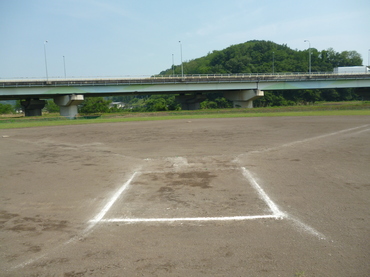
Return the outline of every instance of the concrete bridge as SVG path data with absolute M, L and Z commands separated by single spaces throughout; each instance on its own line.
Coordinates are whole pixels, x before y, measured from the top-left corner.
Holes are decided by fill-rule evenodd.
M 44 100 L 53 98 L 55 103 L 60 106 L 61 115 L 66 117 L 73 118 L 77 115 L 77 106 L 83 102 L 85 96 L 141 95 L 164 94 L 178 94 L 177 98 L 183 109 L 197 109 L 205 98 L 205 93 L 222 92 L 226 98 L 233 101 L 234 107 L 252 108 L 254 100 L 264 95 L 264 91 L 277 90 L 321 89 L 334 88 L 360 88 L 368 91 L 370 87 L 370 74 L 353 74 L 313 73 L 309 74 L 287 73 L 285 74 L 253 74 L 205 75 L 164 76 L 112 78 L 99 78 L 39 79 L 0 80 L 0 100 L 20 99 L 25 111 L 26 116 L 41 115 L 41 111 L 45 104 Z

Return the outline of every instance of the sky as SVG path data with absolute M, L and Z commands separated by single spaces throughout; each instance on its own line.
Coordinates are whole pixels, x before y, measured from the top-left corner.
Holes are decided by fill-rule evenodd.
M 183 62 L 204 56 L 213 51 L 222 49 L 251 40 L 264 40 L 286 45 L 293 49 L 301 50 L 308 49 L 309 45 L 319 51 L 331 48 L 338 52 L 355 50 L 362 55 L 364 65 L 369 65 L 370 43 L 370 0 L 314 0 L 308 1 L 286 0 L 191 0 L 183 1 L 165 0 L 0 0 L 0 79 L 19 78 L 45 78 L 47 73 L 50 77 L 95 77 L 146 76 L 157 74 L 171 67 L 173 60 L 175 65 L 181 64 L 181 53 Z

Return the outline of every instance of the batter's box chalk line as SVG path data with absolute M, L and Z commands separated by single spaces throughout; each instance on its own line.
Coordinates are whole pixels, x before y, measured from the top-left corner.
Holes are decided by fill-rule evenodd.
M 161 218 L 118 218 L 104 219 L 104 217 L 109 210 L 114 204 L 121 194 L 126 190 L 127 190 L 130 184 L 136 176 L 140 174 L 140 172 L 135 172 L 131 177 L 112 197 L 109 201 L 103 208 L 100 213 L 96 216 L 90 221 L 91 223 L 106 222 L 136 223 L 155 222 L 161 223 L 172 222 L 186 222 L 193 221 L 191 222 L 202 221 L 202 222 L 209 221 L 240 221 L 245 220 L 268 219 L 283 219 L 286 215 L 282 212 L 279 209 L 275 204 L 258 184 L 250 173 L 246 168 L 242 167 L 242 173 L 244 177 L 248 180 L 251 185 L 257 192 L 259 196 L 266 204 L 269 208 L 273 214 L 261 215 L 239 216 L 234 216 L 226 217 L 228 216 L 216 217 L 193 217 Z
M 324 235 L 294 217 L 290 216 L 286 213 L 281 211 L 275 203 L 270 198 L 257 182 L 250 172 L 245 167 L 241 167 L 242 174 L 247 179 L 251 186 L 255 189 L 259 196 L 271 210 L 271 214 L 263 215 L 238 216 L 222 217 L 188 217 L 180 218 L 182 217 L 174 218 L 116 218 L 104 219 L 104 217 L 116 201 L 129 186 L 136 176 L 140 175 L 142 172 L 138 171 L 133 174 L 117 191 L 103 208 L 90 222 L 90 224 L 87 230 L 91 230 L 97 223 L 128 223 L 126 224 L 135 223 L 162 223 L 185 222 L 200 222 L 233 221 L 239 221 L 263 219 L 287 219 L 299 229 L 321 239 L 326 239 Z

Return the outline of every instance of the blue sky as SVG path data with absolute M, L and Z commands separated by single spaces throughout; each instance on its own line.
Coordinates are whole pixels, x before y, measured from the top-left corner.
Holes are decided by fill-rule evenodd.
M 64 59 L 67 76 L 133 76 L 157 74 L 161 71 L 171 67 L 173 53 L 175 64 L 180 64 L 180 40 L 182 45 L 183 61 L 195 59 L 215 50 L 221 50 L 231 45 L 253 40 L 269 40 L 299 50 L 308 49 L 308 43 L 303 40 L 310 40 L 311 47 L 321 50 L 332 47 L 335 51 L 354 50 L 361 54 L 365 65 L 368 64 L 370 44 L 370 0 L 323 0 L 319 1 L 263 0 L 189 0 L 185 1 L 145 0 L 0 0 L 0 78 L 27 77 L 45 77 L 44 43 L 47 39 L 46 50 L 49 77 L 64 77 Z

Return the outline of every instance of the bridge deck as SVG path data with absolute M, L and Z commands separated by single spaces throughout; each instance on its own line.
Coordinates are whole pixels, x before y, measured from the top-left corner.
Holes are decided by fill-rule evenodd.
M 51 78 L 47 80 L 45 79 L 22 79 L 0 80 L 0 88 L 29 87 L 48 87 L 53 86 L 57 87 L 70 86 L 100 86 L 147 84 L 156 84 L 201 83 L 226 83 L 239 82 L 243 83 L 264 81 L 265 82 L 281 82 L 288 81 L 292 82 L 330 80 L 351 80 L 370 79 L 370 74 L 351 74 L 315 73 L 308 74 L 296 73 L 288 73 L 284 74 L 233 74 L 223 75 L 219 74 L 207 75 L 196 74 L 198 75 L 170 76 L 134 77 L 108 77 L 86 78 Z

